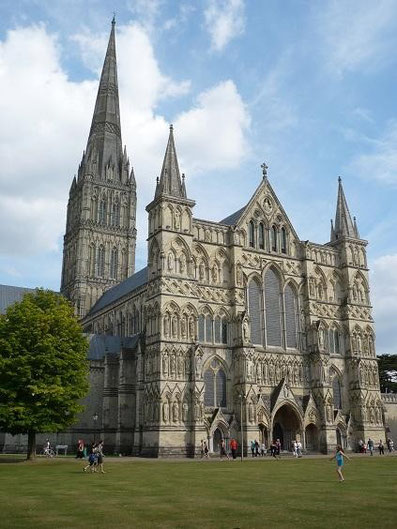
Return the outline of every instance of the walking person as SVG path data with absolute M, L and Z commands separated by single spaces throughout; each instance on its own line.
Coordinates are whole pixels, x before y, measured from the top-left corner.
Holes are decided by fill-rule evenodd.
M 270 447 L 271 455 L 273 458 L 277 459 L 277 445 L 275 441 L 273 440 Z
M 260 453 L 260 446 L 258 441 L 256 439 L 255 442 L 255 457 L 259 457 Z
M 336 471 L 337 473 L 339 478 L 339 482 L 344 481 L 344 477 L 342 471 L 344 464 L 344 460 L 345 456 L 350 462 L 350 458 L 343 452 L 342 448 L 339 444 L 336 448 L 336 452 L 335 455 L 330 458 L 331 462 L 334 458 L 336 461 L 337 466 Z
M 251 443 L 251 451 L 252 457 L 255 457 L 255 440 L 252 440 Z
M 203 459 L 205 455 L 204 448 L 204 440 L 201 440 L 200 450 L 201 458 L 202 459 Z
M 237 452 L 238 444 L 236 439 L 232 438 L 230 442 L 230 447 L 232 455 L 233 460 L 235 460 L 237 456 Z
M 88 464 L 82 469 L 85 473 L 89 468 L 91 472 L 96 472 L 97 462 L 97 444 L 93 443 L 91 448 L 91 452 L 89 455 L 88 460 Z
M 369 438 L 367 443 L 367 447 L 370 452 L 370 455 L 373 456 L 374 444 L 373 440 L 370 438 Z
M 262 442 L 261 445 L 261 455 L 263 458 L 266 454 L 266 447 L 264 442 Z
M 292 443 L 292 452 L 294 457 L 298 457 L 297 450 L 297 444 L 296 440 L 293 440 Z
M 84 457 L 84 441 L 80 439 L 78 441 L 76 457 L 78 459 L 83 459 Z
M 204 441 L 204 456 L 205 458 L 209 458 L 209 451 L 208 446 L 206 441 Z
M 276 452 L 279 459 L 281 459 L 281 442 L 279 438 L 276 441 Z
M 384 455 L 384 445 L 382 440 L 380 440 L 378 445 L 379 455 Z
M 107 473 L 104 471 L 103 464 L 103 456 L 104 458 L 103 449 L 103 442 L 104 441 L 100 440 L 97 447 L 97 465 L 99 466 L 101 474 L 102 473 Z
M 223 460 L 221 459 L 225 456 L 227 459 L 228 460 L 230 459 L 228 454 L 227 454 L 225 441 L 223 438 L 220 443 L 220 459 Z
M 302 450 L 302 445 L 301 441 L 297 441 L 296 446 L 296 450 L 297 456 L 298 458 L 302 458 L 303 455 Z

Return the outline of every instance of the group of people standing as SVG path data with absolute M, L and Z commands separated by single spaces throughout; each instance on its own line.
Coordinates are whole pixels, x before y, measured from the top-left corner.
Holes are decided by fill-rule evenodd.
M 101 440 L 97 443 L 93 443 L 91 449 L 90 453 L 88 457 L 88 464 L 82 469 L 85 473 L 88 469 L 92 472 L 97 472 L 99 467 L 100 473 L 105 473 L 103 465 L 103 456 L 104 458 L 103 449 L 103 441 Z M 79 455 L 79 450 L 78 453 Z
M 375 443 L 370 437 L 366 443 L 362 440 L 359 440 L 358 445 L 358 452 L 365 454 L 369 452 L 372 457 L 374 453 Z M 394 452 L 394 441 L 389 437 L 386 441 L 386 443 L 389 453 Z M 380 455 L 385 455 L 385 447 L 382 439 L 380 439 L 377 447 Z

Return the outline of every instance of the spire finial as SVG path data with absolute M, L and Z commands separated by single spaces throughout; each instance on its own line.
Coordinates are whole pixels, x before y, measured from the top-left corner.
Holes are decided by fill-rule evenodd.
M 173 131 L 173 124 L 170 124 L 170 128 L 169 126 L 170 131 Z
M 113 27 L 116 23 L 116 13 L 114 10 L 113 15 L 113 17 L 111 22 Z
M 342 181 L 342 180 L 341 176 L 338 176 L 338 183 L 341 183 Z
M 263 179 L 266 179 L 267 177 L 267 173 L 268 167 L 266 163 L 264 161 L 261 165 L 263 177 Z
M 182 173 L 182 180 L 185 180 L 185 173 Z

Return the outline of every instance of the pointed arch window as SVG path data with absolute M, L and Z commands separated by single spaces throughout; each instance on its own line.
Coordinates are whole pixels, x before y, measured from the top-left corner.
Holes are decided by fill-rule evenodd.
M 253 221 L 251 220 L 248 227 L 249 229 L 249 246 L 251 247 L 255 247 L 255 226 Z
M 117 279 L 118 265 L 118 252 L 117 248 L 113 248 L 111 253 L 110 270 L 110 278 L 113 279 Z
M 223 344 L 227 344 L 228 342 L 228 323 L 226 318 L 224 316 L 221 321 L 221 341 Z
M 282 227 L 281 232 L 281 253 L 287 254 L 287 236 L 285 227 Z
M 218 316 L 216 316 L 214 321 L 215 333 L 215 343 L 221 343 L 221 318 Z
M 339 333 L 338 329 L 336 329 L 332 332 L 334 332 L 334 351 L 336 354 L 340 354 L 341 353 L 340 342 Z
M 198 328 L 199 340 L 200 342 L 204 342 L 205 340 L 205 319 L 204 315 L 200 315 L 198 321 Z
M 225 372 L 220 366 L 219 362 L 215 360 L 208 369 L 204 372 L 204 404 L 208 407 L 227 407 L 227 381 Z
M 117 199 L 112 205 L 111 221 L 111 225 L 114 226 L 120 226 L 120 205 Z
M 248 289 L 248 303 L 250 320 L 251 330 L 251 339 L 254 344 L 262 344 L 262 332 L 261 295 L 260 286 L 256 280 L 252 279 L 249 284 Z
M 298 320 L 298 301 L 297 296 L 293 288 L 288 284 L 285 289 L 284 297 L 285 307 L 286 336 L 286 343 L 287 347 L 293 348 L 297 348 L 298 340 L 297 342 Z
M 268 346 L 282 346 L 282 330 L 281 319 L 282 315 L 281 306 L 281 298 L 280 279 L 274 270 L 271 268 L 266 272 L 265 279 L 265 303 L 266 325 L 266 341 Z
M 104 277 L 105 269 L 105 250 L 103 245 L 100 245 L 97 252 L 97 256 L 96 267 L 97 267 L 96 274 L 99 277 Z
M 277 250 L 277 230 L 276 226 L 273 225 L 271 229 L 271 247 L 272 251 L 276 252 Z
M 265 231 L 263 223 L 260 223 L 259 226 L 258 241 L 259 249 L 265 249 Z
M 99 204 L 98 217 L 98 222 L 101 224 L 106 224 L 107 220 L 107 201 L 105 197 L 102 197 Z
M 96 249 L 95 244 L 91 244 L 89 250 L 89 255 L 88 274 L 89 276 L 95 275 L 95 269 L 96 253 Z
M 342 399 L 341 384 L 338 376 L 335 376 L 333 380 L 333 394 L 334 410 L 338 410 L 342 409 Z
M 211 343 L 212 343 L 213 339 L 213 323 L 211 315 L 208 314 L 205 319 L 205 341 Z

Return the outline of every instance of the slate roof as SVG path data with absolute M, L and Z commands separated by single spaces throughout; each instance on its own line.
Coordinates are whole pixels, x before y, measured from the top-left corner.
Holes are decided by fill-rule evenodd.
M 8 307 L 16 302 L 21 301 L 24 295 L 30 292 L 34 292 L 34 289 L 28 288 L 20 287 L 5 285 L 0 285 L 0 313 L 4 313 Z
M 91 334 L 87 336 L 89 341 L 88 360 L 102 360 L 106 354 L 116 354 L 120 353 L 122 348 L 134 349 L 138 343 L 141 334 L 137 334 L 131 337 L 125 337 L 95 334 Z
M 238 221 L 242 215 L 246 207 L 247 206 L 245 206 L 240 209 L 224 219 L 218 222 L 221 224 L 229 225 L 232 226 L 236 225 Z
M 94 305 L 89 312 L 87 316 L 92 315 L 105 307 L 121 298 L 127 294 L 140 287 L 147 283 L 147 275 L 148 271 L 147 267 L 145 267 L 128 278 L 105 292 L 98 300 Z

